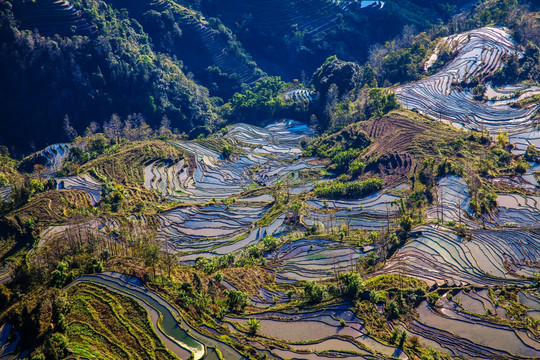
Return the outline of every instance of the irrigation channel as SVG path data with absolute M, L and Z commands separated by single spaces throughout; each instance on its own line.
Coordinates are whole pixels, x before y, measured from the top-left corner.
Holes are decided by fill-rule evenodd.
M 136 278 L 113 272 L 105 272 L 97 275 L 87 275 L 77 278 L 71 286 L 75 286 L 79 283 L 86 282 L 103 286 L 110 290 L 127 296 L 137 301 L 142 307 L 148 311 L 154 329 L 161 339 L 170 350 L 182 359 L 187 359 L 192 353 L 195 359 L 202 359 L 207 352 L 208 347 L 218 348 L 226 359 L 243 359 L 244 357 L 230 346 L 215 339 L 205 336 L 192 327 L 183 320 L 179 312 L 163 298 L 157 294 L 145 288 L 137 278 Z

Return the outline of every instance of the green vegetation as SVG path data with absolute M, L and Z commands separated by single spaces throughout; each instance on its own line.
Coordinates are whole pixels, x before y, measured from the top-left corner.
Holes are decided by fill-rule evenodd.
M 247 325 L 249 329 L 249 332 L 253 335 L 255 335 L 259 329 L 261 325 L 259 320 L 253 318 L 249 318 L 247 322 Z
M 375 178 L 350 182 L 342 182 L 338 181 L 326 182 L 321 182 L 317 184 L 314 190 L 316 195 L 319 197 L 334 198 L 359 198 L 373 193 L 381 189 L 385 182 L 381 179 Z
M 227 300 L 228 306 L 230 311 L 236 312 L 240 312 L 244 310 L 244 308 L 248 305 L 249 301 L 249 295 L 241 291 L 237 291 L 237 290 L 232 289 L 227 292 Z
M 304 289 L 304 296 L 305 296 L 308 303 L 315 304 L 322 302 L 325 296 L 325 291 L 326 291 L 325 287 L 315 282 L 310 281 L 305 284 Z
M 260 80 L 254 84 L 252 88 L 239 93 L 234 94 L 230 100 L 221 107 L 221 112 L 226 119 L 234 120 L 236 122 L 248 122 L 253 123 L 262 119 L 285 116 L 288 110 L 287 102 L 283 99 L 281 95 L 288 85 L 278 77 L 269 77 Z
M 186 132 L 197 126 L 212 126 L 215 119 L 213 108 L 208 98 L 207 90 L 188 78 L 182 70 L 182 63 L 171 56 L 152 50 L 151 39 L 138 22 L 115 9 L 109 4 L 91 0 L 77 4 L 89 21 L 98 27 L 96 38 L 86 36 L 60 37 L 45 37 L 32 31 L 19 29 L 13 15 L 11 1 L 2 2 L 0 6 L 0 16 L 3 25 L 0 29 L 0 36 L 5 41 L 1 51 L 0 70 L 1 88 L 12 90 L 3 93 L 0 102 L 1 116 L 4 120 L 0 125 L 0 132 L 9 135 L 9 145 L 17 145 L 22 151 L 29 151 L 28 139 L 32 139 L 37 145 L 58 141 L 58 129 L 62 128 L 62 121 L 67 113 L 75 129 L 81 132 L 93 121 L 100 122 L 118 111 L 121 116 L 141 113 L 156 129 L 163 115 L 175 120 L 172 126 Z M 26 90 L 17 84 L 29 84 Z M 65 89 L 73 89 L 69 94 Z M 65 104 L 60 106 L 50 104 Z

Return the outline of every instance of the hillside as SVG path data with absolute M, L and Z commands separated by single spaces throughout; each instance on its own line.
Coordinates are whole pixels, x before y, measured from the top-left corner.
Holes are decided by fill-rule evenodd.
M 203 13 L 218 18 L 231 29 L 260 66 L 267 73 L 279 75 L 288 80 L 306 78 L 329 56 L 336 55 L 341 59 L 352 60 L 362 63 L 366 62 L 369 47 L 377 43 L 383 43 L 401 33 L 405 25 L 414 26 L 422 30 L 437 22 L 450 16 L 453 10 L 463 5 L 466 1 L 451 1 L 440 5 L 427 1 L 341 1 L 319 0 L 283 1 L 231 1 L 226 3 L 213 0 L 203 0 L 200 6 Z
M 0 150 L 0 359 L 210 359 L 214 360 L 357 359 L 447 360 L 452 359 L 540 359 L 540 155 L 540 24 L 537 9 L 522 1 L 490 0 L 480 2 L 364 1 L 144 1 L 105 0 L 21 2 L 1 1 L 4 59 L 2 82 L 13 86 L 0 109 L 7 114 Z M 27 153 L 19 141 L 55 141 L 62 126 L 66 139 Z M 18 120 L 23 112 L 42 120 L 42 128 Z M 34 111 L 49 100 L 53 90 L 60 93 L 58 102 Z M 62 114 L 66 97 L 74 97 L 67 118 Z M 56 72 L 58 63 L 70 70 L 63 76 Z M 294 79 L 304 69 L 310 78 Z M 81 92 L 72 90 L 76 78 Z M 303 38 L 295 43 L 290 32 Z M 50 119 L 60 113 L 56 126 Z
M 285 81 L 299 80 L 307 83 L 312 72 L 329 56 L 336 54 L 342 59 L 366 62 L 369 46 L 386 41 L 401 33 L 404 26 L 421 30 L 449 17 L 463 3 L 459 1 L 440 6 L 422 2 L 333 2 L 326 0 L 311 0 L 297 3 L 283 2 L 270 6 L 264 2 L 227 2 L 198 2 L 169 0 L 137 2 L 119 0 L 101 1 L 6 0 L 1 3 L 2 24 L 0 38 L 2 43 L 1 70 L 1 141 L 19 156 L 55 143 L 73 139 L 73 132 L 68 136 L 60 135 L 67 114 L 73 128 L 81 135 L 92 122 L 100 125 L 115 113 L 123 118 L 139 113 L 152 128 L 158 129 L 164 116 L 170 119 L 172 128 L 195 136 L 215 129 L 220 117 L 215 115 L 221 98 L 225 101 L 267 75 L 281 75 Z

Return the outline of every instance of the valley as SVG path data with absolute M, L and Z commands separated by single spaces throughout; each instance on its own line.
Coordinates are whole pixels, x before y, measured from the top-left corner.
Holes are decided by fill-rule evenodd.
M 83 105 L 109 104 L 91 114 L 64 117 L 65 138 L 51 136 L 59 141 L 19 158 L 0 140 L 0 359 L 284 359 L 540 359 L 540 134 L 538 116 L 540 87 L 538 14 L 531 4 L 498 0 L 470 4 L 458 1 L 438 6 L 418 0 L 398 4 L 393 1 L 182 1 L 162 0 L 137 3 L 120 0 L 42 1 L 16 3 L 0 1 L 5 26 L 0 32 L 15 34 L 19 42 L 6 42 L 12 61 L 19 46 L 57 46 L 59 53 L 74 51 L 71 65 L 83 74 L 82 62 L 105 59 L 111 67 L 80 83 L 93 96 Z M 422 29 L 373 34 L 372 43 L 393 38 L 368 50 L 364 43 L 353 51 L 350 32 L 378 28 L 382 19 L 419 25 L 422 12 L 432 14 Z M 457 29 L 456 21 L 465 17 L 473 23 L 469 29 Z M 394 82 L 392 70 L 403 71 L 403 80 Z M 101 41 L 102 48 L 82 50 Z

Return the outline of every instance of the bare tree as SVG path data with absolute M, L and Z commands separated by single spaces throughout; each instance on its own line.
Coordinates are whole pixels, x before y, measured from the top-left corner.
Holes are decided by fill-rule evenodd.
M 122 132 L 122 122 L 120 118 L 117 114 L 113 114 L 109 122 L 104 123 L 103 127 L 105 135 L 110 139 L 115 141 L 115 143 L 119 143 Z
M 85 132 L 85 136 L 90 136 L 97 133 L 99 129 L 99 125 L 94 121 L 92 121 L 86 129 Z
M 132 120 L 132 115 L 128 116 L 124 123 L 124 125 L 122 131 L 123 137 L 131 141 L 135 140 L 135 134 L 136 130 L 134 128 L 134 123 Z
M 167 116 L 165 114 L 162 118 L 159 130 L 159 134 L 162 136 L 169 136 L 172 134 L 171 129 L 171 122 Z
M 177 254 L 172 252 L 168 243 L 165 243 L 165 248 L 163 252 L 162 253 L 161 259 L 164 266 L 167 272 L 169 280 L 170 278 L 171 280 L 171 274 L 173 269 L 176 265 L 178 259 Z
M 72 126 L 71 125 L 69 116 L 66 114 L 64 117 L 63 125 L 64 129 L 65 132 L 70 141 L 73 141 L 78 135 L 78 134 L 75 128 Z

